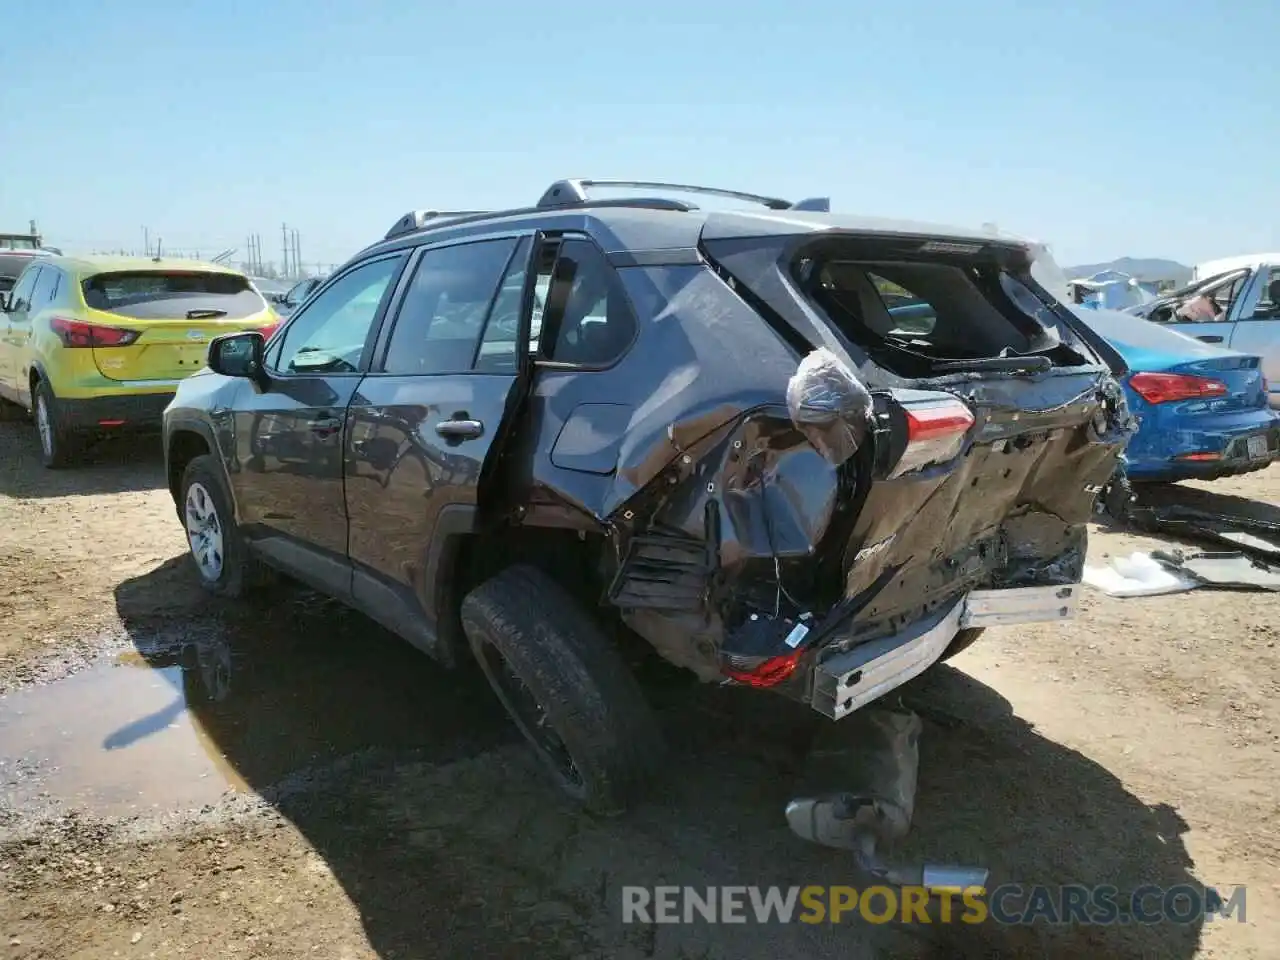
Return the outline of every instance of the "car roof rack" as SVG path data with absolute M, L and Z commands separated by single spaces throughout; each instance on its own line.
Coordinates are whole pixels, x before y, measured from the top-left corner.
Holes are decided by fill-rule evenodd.
M 593 187 L 655 189 L 718 196 L 758 203 L 772 210 L 830 212 L 830 199 L 821 197 L 808 198 L 795 203 L 781 199 L 744 192 L 711 187 L 650 181 L 566 179 L 557 181 L 548 188 L 535 206 L 496 211 L 456 210 L 412 210 L 397 220 L 384 236 L 384 241 L 432 227 L 491 217 L 533 213 L 550 209 L 568 209 L 578 207 L 625 207 L 687 212 L 698 209 L 696 205 L 676 199 L 645 196 L 593 199 L 587 193 Z
M 749 193 L 706 186 L 649 181 L 587 179 L 566 179 L 557 181 L 546 190 L 537 205 L 539 209 L 587 204 L 592 202 L 587 194 L 590 189 L 596 187 L 621 188 L 659 189 L 718 196 L 757 203 L 774 210 L 794 209 L 790 201 Z
M 402 235 L 418 231 L 429 225 L 435 225 L 434 221 L 449 221 L 459 218 L 491 215 L 492 211 L 482 211 L 412 210 L 397 220 L 384 236 L 384 240 L 389 240 Z

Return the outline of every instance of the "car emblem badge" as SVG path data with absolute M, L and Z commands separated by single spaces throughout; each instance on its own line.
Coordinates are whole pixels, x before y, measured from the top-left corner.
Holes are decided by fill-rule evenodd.
M 204 338 L 204 333 L 200 330 L 188 330 L 186 335 L 189 340 L 200 340 Z

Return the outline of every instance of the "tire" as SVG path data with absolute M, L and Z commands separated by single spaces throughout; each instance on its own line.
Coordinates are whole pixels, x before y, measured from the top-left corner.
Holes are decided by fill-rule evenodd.
M 42 379 L 37 382 L 32 399 L 32 414 L 40 447 L 42 464 L 48 469 L 62 469 L 73 465 L 79 460 L 83 446 L 83 437 L 59 425 L 58 402 L 48 382 Z
M 235 522 L 230 498 L 219 461 L 211 454 L 196 456 L 187 466 L 182 477 L 178 512 L 187 531 L 192 560 L 202 587 L 214 595 L 234 599 L 241 597 L 270 580 L 270 572 L 250 554 L 247 543 Z
M 950 644 L 939 658 L 937 662 L 941 663 L 954 657 L 972 645 L 984 633 L 985 627 L 971 627 L 960 630 L 952 640 Z
M 596 814 L 611 815 L 623 812 L 657 771 L 664 750 L 657 721 L 631 672 L 607 635 L 570 593 L 536 567 L 512 566 L 477 587 L 462 600 L 461 620 L 475 658 L 498 697 L 558 785 L 572 799 Z

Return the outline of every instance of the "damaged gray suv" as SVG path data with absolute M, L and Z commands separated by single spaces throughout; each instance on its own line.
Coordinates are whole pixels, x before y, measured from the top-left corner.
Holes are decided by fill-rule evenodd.
M 598 811 L 619 810 L 661 763 L 660 730 L 622 650 L 635 637 L 705 681 L 770 689 L 838 721 L 971 643 L 986 625 L 1065 619 L 1075 608 L 1094 497 L 1111 476 L 1133 425 L 1116 382 L 1124 361 L 1031 278 L 1028 246 L 982 233 L 832 214 L 823 200 L 787 201 L 707 188 L 652 183 L 570 180 L 554 183 L 534 207 L 489 213 L 414 211 L 321 284 L 271 337 L 236 333 L 211 343 L 207 369 L 183 382 L 164 417 L 167 478 L 204 587 L 233 598 L 282 572 L 357 608 L 450 667 L 473 659 L 557 781 L 577 800 Z M 754 209 L 706 210 L 673 196 L 732 198 Z M 603 187 L 632 194 L 600 200 Z

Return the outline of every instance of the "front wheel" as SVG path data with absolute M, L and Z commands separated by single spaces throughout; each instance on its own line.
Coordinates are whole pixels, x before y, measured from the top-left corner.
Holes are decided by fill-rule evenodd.
M 470 592 L 462 602 L 462 623 L 473 653 L 495 693 L 560 788 L 574 800 L 597 814 L 620 814 L 657 770 L 663 750 L 659 726 L 633 675 L 605 632 L 569 592 L 537 568 L 522 565 L 508 568 Z
M 58 402 L 49 384 L 44 380 L 40 380 L 35 387 L 33 398 L 33 413 L 39 441 L 43 466 L 52 469 L 60 469 L 73 465 L 81 452 L 82 438 L 59 424 Z
M 250 553 L 247 544 L 234 519 L 231 502 L 218 460 L 214 456 L 206 454 L 194 458 L 185 469 L 181 485 L 180 514 L 185 526 L 191 555 L 202 586 L 211 594 L 238 599 L 267 579 L 266 571 Z

